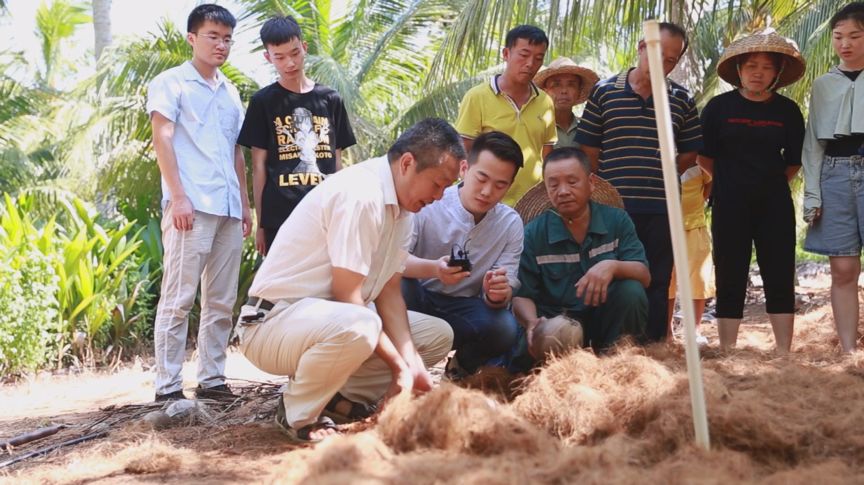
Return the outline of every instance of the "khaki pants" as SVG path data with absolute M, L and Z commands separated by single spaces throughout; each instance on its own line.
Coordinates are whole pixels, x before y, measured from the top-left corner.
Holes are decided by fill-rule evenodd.
M 173 227 L 170 202 L 164 212 L 162 221 L 163 257 L 163 273 L 160 299 L 155 320 L 156 393 L 164 394 L 182 390 L 182 367 L 185 355 L 188 315 L 194 303 L 199 280 L 201 284 L 201 311 L 198 335 L 198 360 L 197 379 L 200 386 L 206 388 L 223 384 L 227 345 L 232 327 L 232 311 L 236 300 L 242 244 L 242 227 L 240 219 L 195 212 L 193 227 L 190 231 L 179 231 Z
M 240 349 L 251 362 L 265 372 L 292 377 L 283 396 L 288 422 L 294 429 L 313 423 L 336 392 L 355 402 L 374 403 L 384 395 L 391 382 L 391 372 L 385 363 L 374 352 L 382 327 L 381 319 L 375 311 L 367 307 L 315 298 L 305 298 L 295 303 L 279 302 L 267 315 L 262 323 L 242 328 L 238 327 L 241 340 Z M 414 312 L 408 312 L 411 335 L 418 351 L 427 368 L 445 357 L 451 348 L 453 336 L 452 330 L 444 320 Z

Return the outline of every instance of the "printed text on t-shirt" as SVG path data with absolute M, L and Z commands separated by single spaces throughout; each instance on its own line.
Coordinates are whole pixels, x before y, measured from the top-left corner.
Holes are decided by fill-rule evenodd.
M 785 125 L 781 122 L 769 120 L 755 120 L 747 118 L 728 118 L 727 121 L 732 124 L 744 124 L 750 127 L 764 127 L 769 126 L 778 127 L 782 128 Z

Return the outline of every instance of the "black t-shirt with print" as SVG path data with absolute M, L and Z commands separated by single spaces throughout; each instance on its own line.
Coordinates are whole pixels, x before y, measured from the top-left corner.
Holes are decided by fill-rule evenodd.
M 276 82 L 255 93 L 251 99 L 237 143 L 250 148 L 267 149 L 267 179 L 263 190 L 260 227 L 278 229 L 303 197 L 327 175 L 336 172 L 335 152 L 353 146 L 356 142 L 342 99 L 336 91 L 328 87 L 317 84 L 308 93 L 297 93 L 287 90 Z
M 787 184 L 785 172 L 788 166 L 801 165 L 801 158 L 804 133 L 804 119 L 796 103 L 790 99 L 776 94 L 769 101 L 759 102 L 746 99 L 736 89 L 711 99 L 702 111 L 703 147 L 700 154 L 714 159 L 714 177 L 712 194 L 716 197 L 730 196 L 735 197 L 743 191 L 749 192 L 773 188 Z

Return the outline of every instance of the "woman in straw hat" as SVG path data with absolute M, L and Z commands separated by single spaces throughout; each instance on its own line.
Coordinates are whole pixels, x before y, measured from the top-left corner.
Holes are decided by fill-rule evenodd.
M 860 256 L 864 237 L 864 188 L 860 182 L 864 175 L 864 76 L 860 75 L 864 67 L 864 2 L 854 2 L 847 5 L 835 14 L 830 21 L 833 47 L 841 63 L 813 82 L 808 126 L 805 138 L 803 159 L 805 180 L 804 217 L 810 224 L 803 248 L 808 251 L 829 256 L 832 282 L 831 295 L 833 314 L 842 350 L 848 352 L 855 351 L 859 318 L 858 281 L 861 270 Z
M 579 120 L 572 111 L 574 107 L 583 103 L 587 100 L 593 87 L 599 79 L 598 75 L 591 69 L 577 65 L 574 61 L 566 57 L 559 57 L 553 61 L 545 68 L 538 72 L 534 79 L 535 84 L 546 92 L 554 100 L 556 126 L 558 139 L 553 148 L 568 147 L 580 147 L 575 140 L 576 130 Z
M 805 63 L 794 42 L 769 29 L 736 41 L 729 45 L 721 56 L 717 69 L 719 77 L 738 88 L 711 99 L 703 110 L 702 119 L 704 147 L 699 156 L 699 164 L 714 177 L 712 228 L 716 282 L 718 329 L 721 349 L 734 348 L 742 316 L 752 250 L 754 244 L 764 286 L 767 312 L 773 328 L 777 350 L 782 353 L 790 351 L 794 318 L 795 227 L 794 208 L 788 183 L 800 169 L 804 127 L 803 117 L 795 102 L 776 93 L 777 89 L 792 84 L 804 74 Z

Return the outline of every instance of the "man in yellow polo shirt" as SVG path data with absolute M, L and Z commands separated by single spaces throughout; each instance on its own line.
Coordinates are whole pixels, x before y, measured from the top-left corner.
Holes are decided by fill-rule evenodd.
M 457 131 L 462 135 L 466 150 L 470 150 L 474 138 L 485 132 L 500 131 L 510 135 L 520 146 L 523 153 L 524 167 L 517 175 L 503 202 L 511 206 L 534 185 L 542 179 L 542 160 L 557 141 L 554 104 L 550 97 L 536 86 L 532 80 L 542 65 L 549 42 L 543 30 L 531 25 L 520 25 L 508 32 L 502 54 L 505 64 L 503 73 L 495 76 L 468 91 L 462 100 L 456 124 Z

